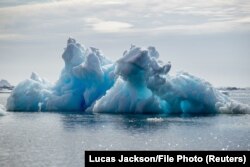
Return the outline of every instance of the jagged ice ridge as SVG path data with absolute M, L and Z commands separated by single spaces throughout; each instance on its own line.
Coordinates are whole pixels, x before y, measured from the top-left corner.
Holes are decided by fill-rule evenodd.
M 249 113 L 250 109 L 248 105 L 242 104 L 232 100 L 227 96 L 221 93 L 213 87 L 208 82 L 184 72 L 181 72 L 174 76 L 168 74 L 171 68 L 170 62 L 165 64 L 160 60 L 160 56 L 155 47 L 142 48 L 132 45 L 130 49 L 125 51 L 122 57 L 114 63 L 105 57 L 100 50 L 92 47 L 88 48 L 84 47 L 78 43 L 72 38 L 68 38 L 67 46 L 62 55 L 65 65 L 57 82 L 53 84 L 42 78 L 37 73 L 32 73 L 31 77 L 18 84 L 12 92 L 7 101 L 7 110 L 12 111 L 53 111 L 76 110 L 91 112 L 126 113 L 167 113 L 165 114 L 180 113 L 195 114 L 224 112 L 222 113 Z

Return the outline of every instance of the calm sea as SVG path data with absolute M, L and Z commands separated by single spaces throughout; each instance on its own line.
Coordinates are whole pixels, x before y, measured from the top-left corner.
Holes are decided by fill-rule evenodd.
M 87 150 L 250 150 L 250 114 L 245 114 L 237 115 L 221 114 L 206 116 L 187 117 L 177 116 L 168 117 L 161 115 L 123 115 L 101 114 L 65 113 L 61 112 L 11 112 L 4 116 L 0 117 L 0 167 L 11 166 L 19 167 L 28 166 L 84 166 L 84 151 Z M 250 90 L 238 90 L 236 91 L 230 91 L 229 95 L 233 98 L 244 103 L 250 104 Z M 9 94 L 0 94 L 0 103 L 5 104 Z

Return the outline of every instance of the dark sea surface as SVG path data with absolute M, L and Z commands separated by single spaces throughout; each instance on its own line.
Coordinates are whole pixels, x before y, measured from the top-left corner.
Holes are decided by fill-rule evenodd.
M 153 115 L 123 115 L 101 114 L 86 114 L 78 112 L 73 113 L 55 112 L 10 112 L 4 116 L 0 116 L 0 167 L 11 166 L 19 167 L 30 166 L 72 166 L 84 166 L 84 151 L 87 150 L 250 150 L 250 114 L 221 114 L 202 116 L 175 116 Z M 236 100 L 250 105 L 250 90 L 236 90 L 232 91 L 228 91 L 229 96 Z M 0 104 L 5 104 L 9 93 L 0 93 Z

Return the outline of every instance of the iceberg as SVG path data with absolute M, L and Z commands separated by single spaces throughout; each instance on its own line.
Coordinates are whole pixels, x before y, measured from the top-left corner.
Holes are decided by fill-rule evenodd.
M 15 87 L 11 85 L 7 80 L 3 79 L 1 79 L 0 82 L 0 91 L 3 90 L 11 90 Z
M 160 60 L 160 55 L 154 46 L 143 48 L 131 45 L 130 49 L 126 50 L 121 58 L 114 62 L 105 57 L 101 50 L 93 47 L 88 48 L 78 43 L 72 38 L 68 38 L 67 45 L 62 55 L 65 65 L 61 72 L 58 81 L 54 84 L 52 84 L 35 73 L 32 73 L 30 78 L 23 81 L 15 87 L 7 101 L 7 110 L 12 111 L 58 111 L 73 110 L 87 112 L 127 113 L 152 113 L 175 114 L 194 114 L 217 113 L 250 113 L 250 106 L 236 102 L 216 89 L 209 82 L 184 72 L 180 72 L 173 76 L 169 75 L 171 64 L 170 62 L 166 63 Z

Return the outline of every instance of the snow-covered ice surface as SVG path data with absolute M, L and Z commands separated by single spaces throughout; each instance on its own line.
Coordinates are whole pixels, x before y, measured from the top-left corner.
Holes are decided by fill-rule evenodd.
M 12 92 L 7 103 L 7 110 L 12 111 L 61 111 L 70 110 L 93 112 L 126 113 L 159 113 L 170 114 L 174 113 L 193 114 L 215 113 L 219 112 L 226 113 L 249 113 L 250 109 L 248 105 L 237 102 L 220 92 L 204 80 L 184 72 L 181 72 L 174 76 L 168 74 L 171 68 L 171 63 L 163 63 L 160 59 L 160 55 L 155 47 L 142 48 L 132 45 L 130 49 L 125 51 L 118 61 L 112 62 L 104 56 L 100 50 L 92 47 L 87 48 L 78 43 L 72 38 L 68 38 L 67 47 L 62 55 L 65 65 L 57 82 L 52 84 L 35 73 L 32 73 L 31 77 L 18 84 Z

